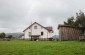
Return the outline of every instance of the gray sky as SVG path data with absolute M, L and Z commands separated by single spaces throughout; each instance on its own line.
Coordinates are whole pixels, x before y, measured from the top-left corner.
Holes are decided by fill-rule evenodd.
M 54 33 L 54 34 L 58 34 L 58 29 L 57 31 L 58 24 L 62 24 L 68 17 L 73 16 L 77 13 L 75 12 L 79 12 L 79 10 L 83 10 L 81 11 L 85 12 L 85 0 L 0 0 L 0 32 L 21 32 L 27 27 L 31 24 L 31 21 L 34 22 L 36 21 L 37 22 L 44 26 L 53 26 L 55 32 Z

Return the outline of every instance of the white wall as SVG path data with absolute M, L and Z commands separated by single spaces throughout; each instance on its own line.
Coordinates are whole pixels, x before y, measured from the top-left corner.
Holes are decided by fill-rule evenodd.
M 40 35 L 40 38 L 48 38 L 52 37 L 52 33 L 49 33 L 48 30 L 35 23 L 35 24 L 31 26 L 31 28 L 26 30 L 24 33 L 25 34 L 24 38 L 29 39 L 30 37 L 29 36 L 29 32 L 32 32 L 32 35 Z M 37 29 L 34 29 L 34 26 L 37 26 Z M 41 35 L 41 32 L 43 32 L 43 35 Z

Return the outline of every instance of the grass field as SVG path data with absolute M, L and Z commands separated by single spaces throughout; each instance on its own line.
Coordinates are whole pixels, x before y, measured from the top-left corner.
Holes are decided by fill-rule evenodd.
M 85 42 L 73 41 L 66 41 L 62 42 L 58 41 L 60 42 L 54 41 L 37 41 L 39 42 L 29 41 L 17 40 L 13 40 L 11 41 L 0 41 L 0 55 L 85 55 Z

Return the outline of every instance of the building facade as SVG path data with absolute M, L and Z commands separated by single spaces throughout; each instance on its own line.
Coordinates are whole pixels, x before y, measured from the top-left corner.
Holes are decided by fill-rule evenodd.
M 52 38 L 52 35 L 53 31 L 52 27 L 45 27 L 36 22 L 35 22 L 32 24 L 23 31 L 24 33 L 23 39 L 36 40 L 48 40 Z

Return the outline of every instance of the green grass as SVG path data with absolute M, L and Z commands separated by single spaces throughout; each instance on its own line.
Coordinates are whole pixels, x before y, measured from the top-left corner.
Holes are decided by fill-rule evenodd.
M 13 41 L 0 41 L 0 55 L 85 55 L 85 42 L 73 41 L 64 41 L 62 42 L 58 41 L 60 42 L 54 41 L 40 41 L 36 42 L 32 41 L 16 40 L 11 40 Z

